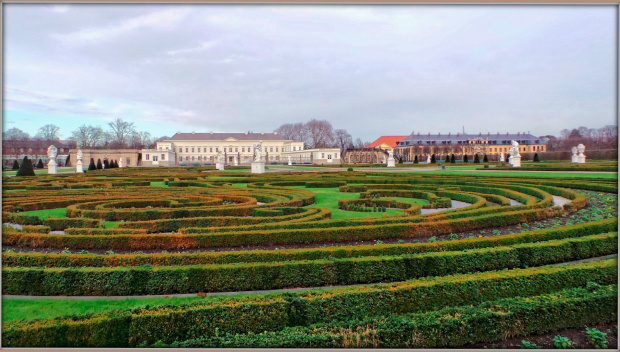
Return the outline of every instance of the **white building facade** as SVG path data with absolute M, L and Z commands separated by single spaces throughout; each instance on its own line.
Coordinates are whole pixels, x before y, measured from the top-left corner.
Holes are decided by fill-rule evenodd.
M 169 139 L 157 142 L 155 149 L 142 149 L 142 166 L 193 166 L 214 165 L 219 152 L 224 152 L 226 165 L 249 165 L 253 157 L 253 146 L 262 140 L 262 157 L 267 164 L 274 163 L 284 163 L 288 161 L 284 156 L 291 152 L 298 152 L 304 150 L 304 143 L 286 139 L 275 133 L 254 133 L 250 132 L 236 133 L 183 133 L 179 132 Z

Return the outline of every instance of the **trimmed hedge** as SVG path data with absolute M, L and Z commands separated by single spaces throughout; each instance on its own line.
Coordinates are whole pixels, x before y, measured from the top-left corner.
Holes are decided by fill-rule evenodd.
M 2 273 L 3 293 L 8 294 L 49 295 L 132 295 L 261 290 L 295 287 L 320 286 L 381 282 L 393 282 L 428 276 L 436 276 L 543 265 L 594 257 L 617 252 L 618 243 L 617 234 L 602 234 L 573 239 L 568 239 L 462 251 L 436 252 L 395 256 L 370 257 L 307 261 L 291 261 L 279 263 L 263 263 L 180 266 L 91 268 L 55 268 L 45 269 L 6 267 Z
M 281 330 L 286 326 L 308 325 L 319 322 L 328 322 L 335 318 L 374 317 L 381 315 L 431 311 L 450 306 L 469 305 L 518 295 L 523 297 L 545 294 L 572 287 L 582 287 L 591 282 L 601 285 L 608 285 L 617 283 L 617 260 L 608 260 L 583 264 L 523 269 L 435 278 L 429 278 L 394 284 L 343 288 L 326 291 L 314 291 L 233 298 L 175 306 L 165 306 L 114 312 L 104 315 L 92 315 L 27 322 L 20 321 L 3 324 L 3 340 L 6 347 L 121 347 L 151 344 L 163 339 L 165 343 L 215 335 L 217 331 L 236 333 L 259 332 Z
M 208 336 L 170 343 L 158 341 L 150 346 L 155 347 L 194 348 L 283 348 L 447 348 L 463 347 L 482 342 L 491 343 L 503 341 L 510 337 L 536 335 L 569 328 L 580 328 L 585 325 L 603 322 L 616 322 L 618 285 L 599 287 L 592 291 L 582 288 L 564 290 L 557 293 L 525 298 L 519 297 L 483 303 L 477 306 L 451 307 L 432 312 L 417 314 L 391 315 L 387 317 L 359 318 L 308 327 L 289 327 L 280 331 L 242 334 L 229 333 L 223 336 Z
M 348 246 L 321 248 L 297 249 L 286 249 L 274 251 L 257 250 L 243 251 L 180 253 L 123 254 L 107 255 L 83 254 L 4 253 L 2 258 L 4 267 L 67 267 L 78 266 L 101 267 L 152 265 L 164 266 L 179 265 L 220 264 L 259 262 L 277 262 L 301 260 L 313 260 L 333 258 L 353 258 L 358 257 L 396 255 L 475 249 L 570 238 L 574 238 L 610 232 L 618 232 L 618 222 L 615 218 L 588 223 L 549 229 L 524 232 L 515 234 L 451 241 L 419 243 Z M 133 231 L 121 229 L 66 229 L 67 234 L 74 234 L 74 230 L 100 232 Z

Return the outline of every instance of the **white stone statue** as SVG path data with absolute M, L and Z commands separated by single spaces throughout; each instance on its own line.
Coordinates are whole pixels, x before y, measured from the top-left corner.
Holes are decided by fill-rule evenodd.
M 501 152 L 500 155 L 499 161 L 501 162 L 505 161 L 504 154 L 505 153 Z
M 238 159 L 236 155 L 235 155 L 233 160 L 234 166 L 238 166 Z
M 583 144 L 579 144 L 577 147 L 579 153 L 578 156 L 578 163 L 586 163 L 586 156 L 584 155 L 585 147 Z
M 510 157 L 509 163 L 514 167 L 520 167 L 521 165 L 521 157 L 519 151 L 519 144 L 516 140 L 512 140 L 512 146 L 509 151 Z
M 427 157 L 427 162 L 425 163 L 430 164 L 431 162 L 431 158 L 430 153 Z
M 76 154 L 77 156 L 76 173 L 83 173 L 83 152 L 79 148 L 77 152 Z
M 57 155 L 57 149 L 54 145 L 50 145 L 48 148 L 47 154 L 49 159 L 48 166 L 48 174 L 56 174 L 57 172 L 57 163 L 56 159 Z
M 388 156 L 387 163 L 387 167 L 395 167 L 395 163 L 394 154 L 393 150 L 388 150 Z
M 219 150 L 216 159 L 216 170 L 224 170 L 225 168 L 225 157 L 223 152 Z
M 119 168 L 123 168 L 123 159 L 121 156 L 119 159 Z
M 261 161 L 262 153 L 262 139 L 258 144 L 254 144 L 253 146 L 254 150 L 254 161 Z
M 291 157 L 289 154 L 288 159 L 288 165 L 291 166 L 292 164 Z
M 573 146 L 571 152 L 572 150 L 571 163 L 578 163 L 578 148 L 575 146 Z

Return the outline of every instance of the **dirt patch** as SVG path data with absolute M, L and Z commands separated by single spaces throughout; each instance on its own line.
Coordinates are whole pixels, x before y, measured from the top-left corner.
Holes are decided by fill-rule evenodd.
M 573 342 L 573 348 L 582 349 L 595 349 L 595 346 L 587 340 L 586 327 L 578 329 L 567 329 L 560 331 L 547 334 L 525 337 L 515 338 L 504 341 L 493 343 L 482 343 L 471 346 L 463 347 L 474 349 L 492 349 L 496 348 L 505 349 L 515 349 L 522 348 L 524 341 L 533 343 L 542 349 L 551 349 L 555 348 L 553 339 L 556 335 L 566 337 Z M 587 328 L 595 328 L 606 334 L 607 344 L 607 348 L 615 350 L 618 348 L 617 323 L 608 324 L 606 323 L 588 325 Z

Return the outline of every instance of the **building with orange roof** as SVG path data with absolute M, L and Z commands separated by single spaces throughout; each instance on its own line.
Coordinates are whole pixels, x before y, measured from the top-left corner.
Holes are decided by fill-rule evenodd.
M 376 140 L 365 147 L 366 148 L 375 148 L 385 150 L 394 150 L 397 146 L 398 142 L 399 142 L 408 137 L 409 136 L 382 136 Z

